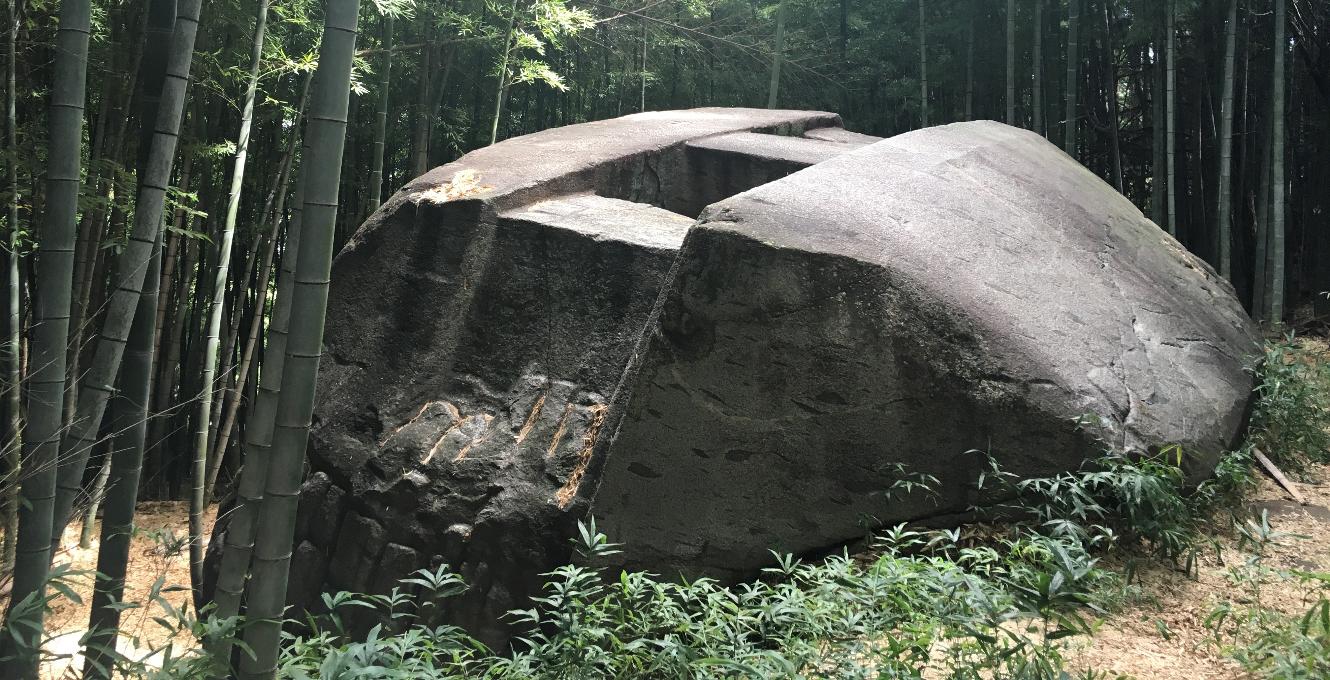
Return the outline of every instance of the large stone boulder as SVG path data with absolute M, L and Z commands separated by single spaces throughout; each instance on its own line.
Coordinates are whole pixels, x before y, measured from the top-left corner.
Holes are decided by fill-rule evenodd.
M 1243 365 L 1256 347 L 1256 333 L 1226 284 L 1099 179 L 1037 135 L 993 122 L 934 127 L 883 141 L 844 131 L 834 113 L 732 109 L 651 113 L 551 130 L 482 149 L 411 182 L 366 223 L 335 261 L 323 368 L 297 534 L 292 603 L 314 607 L 323 588 L 383 591 L 411 570 L 446 562 L 468 579 L 472 588 L 453 604 L 452 619 L 494 643 L 506 637 L 501 615 L 536 592 L 543 572 L 568 561 L 576 522 L 591 513 L 624 548 L 624 565 L 663 572 L 741 577 L 770 562 L 770 549 L 808 553 L 861 536 L 865 518 L 889 522 L 964 511 L 974 500 L 981 448 L 1022 476 L 1075 468 L 1107 445 L 1138 449 L 1179 442 L 1198 475 L 1239 435 L 1252 382 Z M 942 479 L 938 502 L 883 502 L 900 466 Z M 1101 416 L 1099 425 L 1077 426 L 1081 415 Z
M 591 510 L 612 538 L 623 543 L 626 566 L 736 576 L 769 563 L 771 549 L 797 553 L 834 546 L 855 535 L 864 517 L 889 522 L 963 510 L 980 500 L 976 483 L 990 454 L 1008 471 L 1027 478 L 1068 470 L 1109 449 L 1144 451 L 1179 444 L 1192 479 L 1205 475 L 1241 432 L 1253 381 L 1244 369 L 1257 347 L 1257 333 L 1228 284 L 1095 175 L 1034 133 L 990 121 L 924 129 L 885 140 L 711 205 L 688 233 L 641 359 L 622 395 L 626 410 L 607 456 Z M 939 497 L 889 501 L 879 492 L 901 478 L 903 469 L 940 478 Z
M 619 387 L 686 233 L 704 206 L 875 141 L 843 131 L 838 116 L 817 111 L 705 110 L 645 114 L 545 131 L 475 151 L 408 184 L 364 224 L 334 262 L 323 364 L 309 455 L 311 472 L 302 494 L 292 581 L 294 605 L 315 607 L 324 588 L 384 592 L 413 570 L 446 561 L 465 577 L 472 588 L 453 603 L 453 619 L 493 642 L 504 638 L 501 616 L 540 588 L 541 573 L 567 562 L 574 529 L 594 485 L 585 475 L 594 451 L 609 440 L 608 403 Z M 814 128 L 838 131 L 818 138 L 799 135 Z

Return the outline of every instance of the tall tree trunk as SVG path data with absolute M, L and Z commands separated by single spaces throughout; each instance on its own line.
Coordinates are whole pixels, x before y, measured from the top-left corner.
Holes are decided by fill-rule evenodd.
M 1151 119 L 1153 156 L 1152 161 L 1151 216 L 1155 223 L 1166 230 L 1171 230 L 1167 217 L 1166 193 L 1167 189 L 1165 141 L 1166 137 L 1165 78 L 1163 54 L 1165 43 L 1162 26 L 1163 21 L 1152 22 L 1156 29 L 1154 44 L 1153 66 L 1152 109 Z
M 497 140 L 497 133 L 502 113 L 503 104 L 509 81 L 509 75 L 508 70 L 511 53 L 514 48 L 513 43 L 517 13 L 517 0 L 513 0 L 510 5 L 507 28 L 500 63 L 493 119 L 491 125 L 489 144 L 493 145 Z
M 1232 281 L 1232 224 L 1231 215 L 1232 177 L 1232 151 L 1236 37 L 1238 0 L 1229 0 L 1228 16 L 1225 34 L 1225 45 L 1224 68 L 1221 99 L 1221 119 L 1218 185 L 1217 227 L 1219 272 L 1226 279 Z
M 975 19 L 974 15 L 977 11 L 977 1 L 970 4 L 971 15 L 966 27 L 966 73 L 965 96 L 965 120 L 970 121 L 974 120 L 974 111 L 973 107 L 974 97 L 974 45 L 975 41 L 974 28 Z
M 19 276 L 19 204 L 20 200 L 17 163 L 7 163 L 6 183 L 10 196 L 7 205 L 7 293 L 6 377 L 5 394 L 8 419 L 6 436 L 3 442 L 5 476 L 0 479 L 0 512 L 3 516 L 4 543 L 0 550 L 0 573 L 13 573 L 19 520 L 19 482 L 21 475 L 22 422 L 21 401 L 21 349 L 22 345 L 21 310 L 21 280 Z M 6 149 L 17 152 L 17 112 L 16 108 L 17 66 L 16 36 L 20 27 L 17 0 L 10 0 L 6 45 L 7 65 L 6 88 Z
M 256 521 L 263 501 L 269 467 L 277 406 L 279 402 L 286 354 L 288 328 L 303 213 L 306 173 L 303 165 L 298 178 L 272 313 L 256 397 L 245 432 L 243 464 L 237 486 L 236 505 L 229 515 L 214 600 L 218 617 L 227 618 L 238 614 L 254 547 Z M 311 151 L 306 143 L 301 152 L 302 159 L 309 159 Z M 221 658 L 230 658 L 229 650 L 221 650 Z
M 316 376 L 321 353 L 338 199 L 339 176 L 343 149 L 359 0 L 329 0 L 308 132 L 310 155 L 301 171 L 306 174 L 302 231 L 293 292 L 286 352 L 264 500 L 260 509 L 264 521 L 257 527 L 253 560 L 253 574 L 246 588 L 248 626 L 243 637 L 254 654 L 242 657 L 240 673 L 242 680 L 269 679 L 276 675 L 281 628 L 281 615 L 286 601 L 288 576 L 299 491 L 314 402 Z
M 783 57 L 784 45 L 786 0 L 780 0 L 777 11 L 777 20 L 774 51 L 773 49 L 768 93 L 767 108 L 772 109 L 776 108 Z
M 928 115 L 929 113 L 927 63 L 925 9 L 924 0 L 917 0 L 918 13 L 920 84 L 920 115 L 921 127 L 928 127 L 929 123 Z
M 367 212 L 372 214 L 381 204 L 383 177 L 383 169 L 391 79 L 393 36 L 393 18 L 391 14 L 383 16 L 383 43 L 385 50 L 379 83 L 379 96 L 376 113 L 372 154 L 368 205 Z
M 1252 316 L 1257 319 L 1268 320 L 1270 304 L 1269 268 L 1270 232 L 1270 207 L 1272 154 L 1268 150 L 1260 154 L 1261 160 L 1260 177 L 1253 202 L 1253 220 L 1256 226 L 1256 245 L 1253 257 L 1254 285 L 1252 308 Z M 1269 145 L 1273 127 L 1271 117 L 1273 101 L 1267 97 L 1264 108 L 1264 115 L 1261 119 L 1264 129 L 1264 144 Z
M 1068 39 L 1067 46 L 1064 151 L 1075 159 L 1077 145 L 1079 66 L 1078 34 L 1079 28 L 1080 0 L 1068 0 Z
M 212 449 L 217 452 L 209 471 L 207 483 L 208 490 L 214 488 L 223 458 L 229 444 L 245 385 L 260 336 L 261 325 L 264 319 L 263 308 L 269 286 L 271 271 L 284 214 L 289 175 L 294 159 L 294 152 L 301 136 L 298 132 L 300 123 L 304 116 L 311 78 L 306 77 L 296 115 L 296 122 L 287 147 L 277 181 L 271 193 L 263 214 L 268 215 L 271 227 L 267 234 L 268 241 L 258 281 L 255 287 L 257 292 L 256 313 L 252 315 L 247 337 L 236 374 L 236 384 L 228 393 L 226 410 L 216 434 L 216 442 Z
M 1044 126 L 1043 97 L 1043 60 L 1042 47 L 1044 26 L 1043 11 L 1044 0 L 1034 0 L 1034 25 L 1032 67 L 1032 127 L 1038 134 L 1047 135 Z
M 225 308 L 225 290 L 228 279 L 235 229 L 243 187 L 259 72 L 265 37 L 268 0 L 259 0 L 252 46 L 250 68 L 244 97 L 228 196 L 227 210 L 220 240 L 213 292 L 206 330 L 202 380 L 195 423 L 189 521 L 191 582 L 197 606 L 202 600 L 203 536 L 203 519 L 211 490 L 208 486 L 208 454 L 211 441 L 212 410 L 221 326 Z
M 169 234 L 162 266 L 162 271 L 158 285 L 159 295 L 159 303 L 155 325 L 157 332 L 154 342 L 154 357 L 159 355 L 163 328 L 169 305 L 167 290 L 174 277 L 180 250 L 180 244 L 187 238 L 179 233 L 185 223 L 186 210 L 180 206 L 173 216 L 173 225 L 176 230 Z M 181 169 L 178 176 L 178 184 L 181 191 L 189 192 L 194 159 L 193 154 L 185 153 L 181 163 Z
M 1285 282 L 1285 115 L 1285 89 L 1287 41 L 1287 0 L 1275 0 L 1272 88 L 1272 120 L 1270 200 L 1269 256 L 1269 322 L 1276 324 L 1282 323 L 1284 312 Z
M 168 498 L 165 472 L 169 465 L 166 455 L 167 451 L 168 428 L 175 415 L 174 390 L 181 382 L 175 378 L 181 354 L 181 347 L 189 305 L 189 293 L 192 289 L 196 274 L 200 239 L 179 234 L 193 225 L 191 216 L 182 208 L 175 210 L 174 227 L 177 232 L 171 235 L 175 250 L 168 247 L 163 259 L 163 274 L 159 279 L 159 298 L 154 343 L 155 379 L 151 384 L 152 399 L 149 403 L 149 419 L 147 440 L 148 492 L 152 498 Z M 191 178 L 185 176 L 193 167 L 193 155 L 186 154 L 180 175 L 182 182 Z M 180 279 L 172 302 L 171 288 L 177 268 Z M 168 326 L 167 315 L 172 309 L 174 313 Z
M 1176 0 L 1166 0 L 1165 17 L 1165 50 L 1166 72 L 1165 99 L 1165 153 L 1166 157 L 1168 228 L 1169 234 L 1178 235 L 1177 220 L 1176 164 L 1176 131 L 1177 123 L 1176 100 L 1176 60 L 1175 56 L 1176 40 Z
M 843 68 L 848 66 L 848 30 L 849 0 L 839 0 L 839 39 L 838 43 L 840 59 L 841 64 Z
M 218 248 L 218 260 L 206 331 L 202 378 L 195 424 L 189 520 L 191 586 L 194 591 L 196 608 L 202 604 L 203 534 L 203 520 L 211 490 L 208 485 L 208 454 L 211 441 L 212 406 L 225 294 L 247 159 L 260 66 L 265 38 L 268 0 L 259 0 L 252 46 L 250 67 L 244 98 L 228 197 L 227 211 Z M 243 286 L 248 282 L 240 280 L 239 285 Z
M 111 402 L 112 448 L 97 565 L 99 577 L 95 581 L 85 654 L 84 677 L 96 680 L 110 680 L 112 660 L 108 652 L 114 648 L 118 631 L 134 516 L 144 455 L 147 426 L 147 405 L 153 368 L 153 349 L 161 257 L 158 248 L 150 260 L 144 287 L 129 336 L 117 393 Z
M 643 19 L 639 19 L 641 34 L 641 59 L 640 82 L 640 101 L 639 112 L 646 112 L 647 66 L 648 44 L 647 22 Z M 539 129 L 543 124 L 543 118 L 537 115 L 537 121 L 536 128 Z M 782 7 L 785 1 L 782 0 Z
M 155 248 L 176 148 L 198 24 L 201 0 L 180 0 L 151 149 L 141 173 L 133 226 L 127 245 L 118 258 L 117 284 L 108 304 L 94 360 L 83 381 L 79 396 L 77 415 L 62 444 L 53 522 L 48 539 L 53 545 L 62 533 L 79 492 L 90 451 L 97 441 L 101 422 L 123 354 L 134 315 L 142 290 L 148 262 Z
M 1118 92 L 1118 78 L 1115 54 L 1113 46 L 1113 0 L 1103 0 L 1103 13 L 1105 33 L 1105 49 L 1107 85 L 1106 89 L 1109 119 L 1110 149 L 1114 185 L 1119 193 L 1124 193 L 1124 184 L 1120 140 L 1120 130 Z
M 1016 43 L 1016 0 L 1007 0 L 1006 23 L 1006 114 L 1005 122 L 1009 125 L 1016 125 L 1015 117 L 1016 113 L 1015 53 Z
M 430 89 L 434 68 L 435 47 L 431 41 L 433 34 L 432 20 L 428 12 L 421 11 L 420 16 L 422 24 L 421 30 L 424 43 L 421 47 L 421 63 L 416 107 L 417 111 L 413 134 L 411 151 L 410 174 L 412 178 L 420 176 L 428 170 L 428 153 L 430 136 L 434 121 L 432 115 Z
M 80 166 L 91 6 L 89 0 L 62 0 L 56 40 L 54 75 L 50 97 L 45 213 L 38 253 L 35 319 L 31 343 L 33 368 L 29 382 L 28 417 L 24 438 L 26 452 L 16 552 L 14 576 L 0 657 L 11 657 L 0 666 L 0 676 L 11 678 L 36 678 L 38 658 L 37 639 L 15 637 L 43 629 L 45 582 L 51 557 L 52 532 L 59 516 L 55 502 L 63 413 L 63 395 L 66 383 L 66 354 L 77 229 L 77 204 L 81 179 Z

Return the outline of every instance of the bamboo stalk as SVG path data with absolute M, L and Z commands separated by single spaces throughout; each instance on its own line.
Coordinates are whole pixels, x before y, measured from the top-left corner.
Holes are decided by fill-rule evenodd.
M 351 68 L 355 43 L 359 0 L 330 0 L 326 5 L 325 29 L 311 105 L 311 116 L 308 128 L 309 152 L 301 171 L 305 175 L 303 224 L 293 286 L 289 328 L 266 485 L 260 514 L 265 520 L 256 527 L 252 575 L 246 586 L 247 622 L 244 641 L 254 653 L 241 658 L 240 680 L 273 679 L 277 669 L 282 614 L 285 605 L 299 491 L 312 414 L 325 317 L 338 203 L 339 178 L 345 138 Z

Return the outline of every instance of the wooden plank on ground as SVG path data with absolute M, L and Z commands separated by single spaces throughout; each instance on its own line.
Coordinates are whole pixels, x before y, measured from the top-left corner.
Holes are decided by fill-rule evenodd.
M 1273 462 L 1258 449 L 1253 448 L 1253 452 L 1257 460 L 1265 470 L 1282 488 L 1288 492 L 1293 499 L 1301 505 L 1307 505 L 1307 503 L 1291 482 Z

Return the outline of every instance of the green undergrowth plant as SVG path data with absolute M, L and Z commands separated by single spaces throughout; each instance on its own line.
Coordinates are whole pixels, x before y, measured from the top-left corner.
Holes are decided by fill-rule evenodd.
M 8 632 L 16 641 L 18 654 L 36 654 L 44 677 L 81 678 L 86 663 L 93 663 L 104 676 L 161 680 L 214 677 L 224 674 L 224 665 L 204 652 L 199 642 L 236 637 L 240 622 L 238 618 L 221 619 L 206 615 L 198 616 L 187 603 L 179 605 L 172 603 L 172 593 L 189 592 L 188 587 L 168 585 L 162 570 L 149 588 L 144 603 L 125 602 L 118 605 L 122 613 L 147 608 L 148 630 L 155 633 L 150 641 L 147 635 L 126 633 L 123 629 L 110 641 L 97 641 L 90 631 L 85 631 L 78 641 L 78 647 L 86 653 L 94 650 L 99 653 L 93 661 L 52 651 L 53 641 L 62 634 L 43 628 L 34 628 L 25 623 L 29 617 L 15 617 Z M 94 572 L 72 568 L 68 563 L 58 563 L 48 572 L 44 597 L 38 599 L 34 593 L 13 605 L 18 610 L 41 607 L 49 614 L 58 599 L 81 605 L 85 602 L 80 593 L 89 590 L 91 580 L 106 578 Z M 66 663 L 70 666 L 57 676 L 50 670 Z
M 860 560 L 844 554 L 810 564 L 784 555 L 755 582 L 728 587 L 710 578 L 675 581 L 644 572 L 613 571 L 595 566 L 618 551 L 592 524 L 582 525 L 578 561 L 550 572 L 543 594 L 527 609 L 511 612 L 511 623 L 521 632 L 510 654 L 493 654 L 458 629 L 425 623 L 399 590 L 387 596 L 331 595 L 326 601 L 330 613 L 306 636 L 290 639 L 282 667 L 282 677 L 301 678 L 834 678 L 921 678 L 1055 680 L 1074 677 L 1063 670 L 1063 639 L 1094 631 L 1092 591 L 1103 574 L 1088 555 L 1059 539 L 1031 535 L 990 556 L 964 553 L 936 532 L 914 532 L 898 526 L 878 539 L 876 558 Z M 428 599 L 457 593 L 461 580 L 444 570 L 419 573 L 405 584 L 419 587 Z M 360 637 L 346 633 L 341 613 L 367 607 L 389 622 Z
M 1144 549 L 1147 554 L 1192 567 L 1201 515 L 1195 502 L 1188 497 L 1180 459 L 1181 451 L 1170 446 L 1157 454 L 1136 456 L 1109 452 L 1078 470 L 1039 478 L 1019 478 L 993 462 L 980 481 L 981 486 L 998 487 L 1001 494 L 1013 499 L 993 508 L 975 510 L 999 513 L 1006 525 L 1026 532 L 1056 538 L 1086 553 L 1126 547 Z
M 1246 555 L 1246 559 L 1228 568 L 1226 578 L 1237 596 L 1225 599 L 1214 606 L 1205 621 L 1212 645 L 1237 663 L 1251 676 L 1276 680 L 1309 680 L 1330 677 L 1330 573 L 1273 568 L 1266 559 L 1268 548 L 1288 540 L 1304 540 L 1308 537 L 1278 532 L 1271 526 L 1267 511 L 1258 516 L 1235 524 L 1239 547 Z M 1274 583 L 1291 584 L 1303 593 L 1304 610 L 1292 612 L 1279 608 L 1266 594 L 1267 587 Z
M 1291 334 L 1282 340 L 1267 342 L 1263 359 L 1256 369 L 1256 398 L 1251 417 L 1248 441 L 1280 465 L 1299 472 L 1307 462 L 1330 462 L 1330 363 L 1319 357 Z

